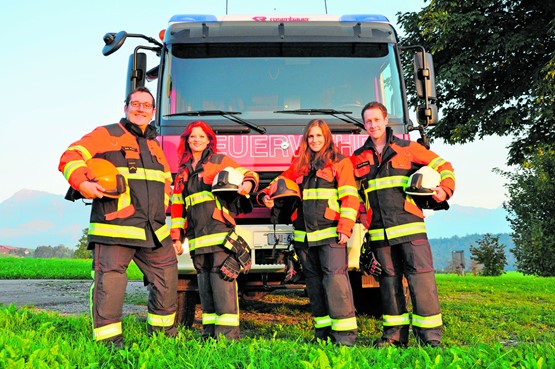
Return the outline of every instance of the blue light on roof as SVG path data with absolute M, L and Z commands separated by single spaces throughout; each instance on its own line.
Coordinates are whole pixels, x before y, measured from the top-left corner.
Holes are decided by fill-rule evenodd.
M 347 14 L 349 15 L 344 15 L 340 17 L 340 21 L 349 22 L 385 22 L 389 23 L 389 22 L 388 18 L 382 15 L 376 14 Z
M 171 18 L 168 23 L 196 22 L 216 22 L 217 20 L 216 16 L 208 14 L 179 14 L 171 17 Z

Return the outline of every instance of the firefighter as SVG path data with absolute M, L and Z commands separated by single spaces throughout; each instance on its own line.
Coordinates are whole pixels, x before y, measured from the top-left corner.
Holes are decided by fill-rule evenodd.
M 235 222 L 234 217 L 237 213 L 248 212 L 249 200 L 243 196 L 257 190 L 259 181 L 257 173 L 241 167 L 232 159 L 225 155 L 216 153 L 217 142 L 215 132 L 203 121 L 195 121 L 188 125 L 181 136 L 178 149 L 179 167 L 175 181 L 172 199 L 171 214 L 172 219 L 171 234 L 174 245 L 179 254 L 183 252 L 183 241 L 187 238 L 190 254 L 196 271 L 202 311 L 203 338 L 218 338 L 222 336 L 231 340 L 240 339 L 238 295 L 236 278 L 241 270 L 248 271 L 250 264 L 250 255 L 245 241 L 235 233 Z M 224 187 L 219 184 L 219 179 L 234 178 L 234 173 L 219 177 L 219 172 L 230 167 L 242 173 L 242 182 L 235 187 L 239 198 L 232 200 L 216 197 L 212 191 L 213 186 Z
M 352 292 L 348 274 L 347 242 L 351 235 L 357 216 L 359 203 L 351 160 L 340 153 L 333 141 L 329 127 L 324 120 L 311 120 L 305 128 L 298 151 L 298 156 L 292 161 L 291 166 L 278 177 L 288 178 L 298 184 L 301 190 L 302 199 L 297 211 L 293 214 L 294 246 L 301 262 L 314 321 L 315 339 L 330 340 L 336 344 L 350 346 L 355 343 L 357 327 Z M 271 209 L 275 205 L 270 195 L 272 183 L 256 199 Z
M 388 120 L 386 107 L 379 102 L 369 102 L 362 110 L 362 118 L 369 137 L 362 147 L 356 150 L 351 157 L 361 197 L 365 203 L 367 221 L 365 225 L 368 229 L 367 234 L 370 246 L 367 250 L 373 251 L 382 270 L 379 278 L 383 312 L 383 336 L 374 342 L 376 348 L 393 345 L 403 347 L 407 345 L 409 336 L 409 327 L 412 321 L 412 328 L 418 342 L 423 345 L 440 346 L 442 333 L 442 320 L 434 272 L 431 250 L 428 240 L 420 201 L 424 196 L 410 196 L 405 191 L 412 174 L 422 167 L 427 166 L 440 173 L 439 185 L 433 188 L 431 199 L 437 205 L 444 204 L 453 194 L 455 186 L 455 178 L 452 165 L 419 143 L 401 139 L 393 135 L 392 129 L 387 126 Z M 413 306 L 412 319 L 407 309 L 402 282 L 403 275 L 407 278 Z
M 119 348 L 123 347 L 122 310 L 127 282 L 126 270 L 132 259 L 143 273 L 149 290 L 147 323 L 149 333 L 160 331 L 169 336 L 177 334 L 174 325 L 177 303 L 177 260 L 170 236 L 170 231 L 165 222 L 165 211 L 171 195 L 171 175 L 169 165 L 156 139 L 157 133 L 154 127 L 149 124 L 155 112 L 154 97 L 147 88 L 141 87 L 130 93 L 125 100 L 124 111 L 126 116 L 117 123 L 98 127 L 70 146 L 61 156 L 59 167 L 71 187 L 68 193 L 69 199 L 75 199 L 76 195 L 93 200 L 88 235 L 88 249 L 92 250 L 93 260 L 93 284 L 91 290 L 91 310 L 93 321 L 93 335 L 96 340 Z M 113 169 L 108 170 L 107 165 L 114 165 L 119 175 L 113 176 Z

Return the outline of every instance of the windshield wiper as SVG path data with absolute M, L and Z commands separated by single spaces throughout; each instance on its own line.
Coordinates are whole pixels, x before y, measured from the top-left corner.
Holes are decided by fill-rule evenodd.
M 187 116 L 221 116 L 236 123 L 246 126 L 262 134 L 266 132 L 266 129 L 236 116 L 237 115 L 241 114 L 241 112 L 228 111 L 214 110 L 200 110 L 196 111 L 190 111 L 170 114 L 164 115 L 164 117 Z
M 274 111 L 274 113 L 282 113 L 293 114 L 306 115 L 317 114 L 330 115 L 337 118 L 344 122 L 352 124 L 364 130 L 365 130 L 364 124 L 360 121 L 348 114 L 352 114 L 352 111 L 340 111 L 332 109 L 296 109 L 292 110 L 282 110 Z

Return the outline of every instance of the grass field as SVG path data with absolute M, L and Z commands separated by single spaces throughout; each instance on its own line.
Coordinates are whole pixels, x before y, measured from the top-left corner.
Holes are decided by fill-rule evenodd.
M 241 325 L 243 338 L 240 342 L 214 341 L 202 341 L 197 324 L 191 330 L 179 327 L 179 336 L 174 339 L 147 336 L 145 316 L 130 316 L 123 319 L 127 349 L 115 352 L 91 341 L 91 319 L 87 316 L 66 316 L 11 306 L 0 306 L 0 368 L 273 368 L 555 368 L 555 278 L 539 278 L 513 273 L 508 273 L 500 277 L 485 277 L 446 275 L 437 275 L 445 331 L 442 349 L 420 348 L 411 337 L 410 347 L 405 349 L 390 348 L 379 350 L 371 347 L 370 342 L 381 334 L 381 320 L 363 316 L 358 317 L 359 337 L 354 348 L 337 347 L 328 343 L 311 344 L 312 324 L 305 298 L 291 292 L 267 295 L 262 302 L 242 303 Z M 13 278 L 57 278 L 77 279 L 88 278 L 90 271 L 90 261 L 62 260 L 44 260 L 39 263 L 34 259 L 0 260 L 0 279 Z M 16 264 L 23 275 L 18 275 L 9 265 Z M 58 269 L 64 274 L 55 274 Z

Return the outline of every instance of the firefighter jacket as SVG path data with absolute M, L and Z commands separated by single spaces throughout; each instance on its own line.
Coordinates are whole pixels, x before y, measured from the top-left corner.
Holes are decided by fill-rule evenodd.
M 416 204 L 413 198 L 403 192 L 408 185 L 410 175 L 423 166 L 427 165 L 440 173 L 441 177 L 440 186 L 446 193 L 448 200 L 452 195 L 455 188 L 455 177 L 451 163 L 440 157 L 420 144 L 395 137 L 391 128 L 387 127 L 387 142 L 381 156 L 377 153 L 370 137 L 361 148 L 357 149 L 351 157 L 357 182 L 359 182 L 359 193 L 365 204 L 368 221 L 366 225 L 373 246 L 393 245 L 418 239 L 427 238 L 423 211 Z
M 187 237 L 191 254 L 201 254 L 214 252 L 222 250 L 225 238 L 236 227 L 234 217 L 239 210 L 235 208 L 229 209 L 226 202 L 222 201 L 211 192 L 212 183 L 217 174 L 226 167 L 232 167 L 244 174 L 244 181 L 249 181 L 253 183 L 253 191 L 257 191 L 259 180 L 258 174 L 239 166 L 233 159 L 221 154 L 215 154 L 209 148 L 204 151 L 200 160 L 194 169 L 191 161 L 181 164 L 175 179 L 174 189 L 171 201 L 171 236 L 173 240 L 182 240 Z
M 319 168 L 312 167 L 303 173 L 296 172 L 294 163 L 280 175 L 295 181 L 301 189 L 302 203 L 292 217 L 294 230 L 294 241 L 298 246 L 306 242 L 310 246 L 318 246 L 337 242 L 339 232 L 350 237 L 358 214 L 359 202 L 351 160 L 341 155 L 336 162 L 330 162 Z M 262 191 L 269 195 L 270 185 Z
M 87 171 L 86 160 L 93 158 L 101 158 L 112 162 L 124 177 L 127 185 L 126 191 L 116 199 L 106 197 L 93 199 L 88 235 L 89 247 L 92 247 L 91 243 L 152 248 L 156 245 L 171 245 L 169 229 L 165 222 L 165 210 L 168 205 L 171 192 L 171 174 L 168 162 L 156 138 L 157 132 L 153 126 L 147 125 L 144 134 L 139 127 L 123 117 L 119 123 L 98 127 L 78 141 L 72 144 L 61 156 L 59 168 L 73 189 L 78 190 L 80 184 L 87 179 Z

